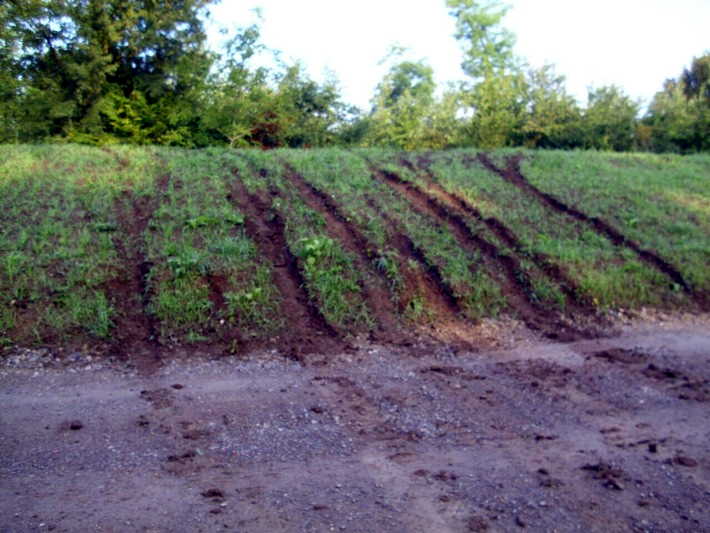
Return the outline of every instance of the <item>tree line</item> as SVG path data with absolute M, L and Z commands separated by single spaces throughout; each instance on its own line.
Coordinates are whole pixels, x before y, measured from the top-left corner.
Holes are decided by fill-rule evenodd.
M 204 22 L 212 0 L 10 0 L 0 5 L 0 142 L 74 142 L 99 145 L 115 143 L 171 145 L 189 147 L 224 145 L 236 147 L 311 147 L 332 145 L 392 147 L 411 150 L 470 146 L 484 148 L 515 146 L 568 149 L 633 150 L 685 153 L 710 150 L 710 52 L 695 58 L 677 78 L 667 80 L 642 117 L 639 104 L 615 85 L 590 89 L 586 104 L 581 106 L 565 89 L 565 79 L 550 65 L 532 69 L 513 52 L 515 36 L 501 25 L 507 10 L 496 0 L 445 0 L 456 23 L 456 39 L 461 43 L 466 80 L 438 90 L 431 67 L 424 61 L 405 60 L 402 50 L 394 50 L 390 69 L 377 87 L 369 110 L 360 110 L 344 102 L 336 81 L 317 82 L 310 78 L 301 64 L 277 62 L 273 67 L 254 67 L 251 60 L 264 49 L 257 24 L 238 29 L 220 54 L 208 49 Z

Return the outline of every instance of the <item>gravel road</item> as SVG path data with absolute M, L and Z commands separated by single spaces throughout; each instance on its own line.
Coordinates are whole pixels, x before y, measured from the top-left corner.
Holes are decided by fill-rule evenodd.
M 710 531 L 710 331 L 703 325 L 634 328 L 614 337 L 568 344 L 528 343 L 512 350 L 459 354 L 449 349 L 395 349 L 366 344 L 303 366 L 267 352 L 244 359 L 176 360 L 147 375 L 94 359 L 53 368 L 49 352 L 25 351 L 4 361 L 0 374 L 0 532 L 49 531 L 167 531 L 313 532 L 626 531 Z

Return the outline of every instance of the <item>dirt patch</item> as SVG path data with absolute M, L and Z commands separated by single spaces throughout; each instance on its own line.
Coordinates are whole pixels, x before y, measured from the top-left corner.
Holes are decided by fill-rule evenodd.
M 603 350 L 592 354 L 593 356 L 604 360 L 611 363 L 632 364 L 639 364 L 648 360 L 648 355 L 636 349 L 630 349 L 614 348 L 616 349 Z
M 543 531 L 705 531 L 710 520 L 707 498 L 710 485 L 706 406 L 680 399 L 674 387 L 688 376 L 707 381 L 710 340 L 706 326 L 662 330 L 654 325 L 616 337 L 566 344 L 535 343 L 511 350 L 453 354 L 445 345 L 422 352 L 363 343 L 349 352 L 331 353 L 328 367 L 295 365 L 276 354 L 173 361 L 149 377 L 121 369 L 90 371 L 0 369 L 3 416 L 0 422 L 0 468 L 4 492 L 0 502 L 0 529 L 14 531 L 81 531 L 119 528 L 140 531 L 380 531 L 384 532 Z M 661 378 L 643 376 L 650 364 L 661 371 Z M 675 378 L 664 377 L 666 368 L 673 371 Z
M 154 289 L 149 282 L 149 278 L 153 264 L 146 259 L 145 232 L 159 201 L 157 197 L 138 196 L 128 189 L 117 199 L 114 207 L 120 231 L 113 234 L 114 245 L 119 257 L 119 276 L 108 283 L 107 290 L 113 306 L 117 309 L 114 340 L 110 350 L 115 356 L 131 358 L 140 369 L 148 371 L 155 368 L 160 359 L 159 322 L 149 309 Z
M 589 298 L 584 295 L 577 284 L 569 275 L 563 267 L 555 262 L 548 256 L 542 253 L 529 251 L 509 227 L 495 217 L 484 217 L 479 210 L 467 201 L 459 196 L 449 192 L 436 182 L 436 178 L 429 168 L 431 161 L 421 156 L 418 161 L 418 166 L 427 178 L 427 187 L 452 209 L 457 209 L 469 216 L 485 224 L 487 228 L 518 255 L 529 259 L 560 287 L 572 308 L 577 307 L 579 312 L 588 314 L 594 312 L 594 306 Z M 416 172 L 417 170 L 411 162 L 402 158 L 399 163 Z
M 273 189 L 270 194 L 263 192 L 250 193 L 235 174 L 229 199 L 245 214 L 245 226 L 248 236 L 255 242 L 261 253 L 272 264 L 272 279 L 280 294 L 281 314 L 287 322 L 287 333 L 281 335 L 282 349 L 297 359 L 306 354 L 335 350 L 342 347 L 338 334 L 332 326 L 328 323 L 307 291 L 305 281 L 298 260 L 291 251 L 286 240 L 284 222 L 276 210 L 272 209 L 272 200 L 278 193 Z

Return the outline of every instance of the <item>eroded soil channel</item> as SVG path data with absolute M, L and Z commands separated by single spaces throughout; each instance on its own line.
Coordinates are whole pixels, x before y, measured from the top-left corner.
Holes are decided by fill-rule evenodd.
M 112 296 L 112 303 L 118 310 L 114 319 L 116 323 L 116 333 L 111 352 L 116 355 L 131 358 L 138 367 L 147 370 L 154 368 L 160 359 L 159 324 L 150 307 L 153 291 L 149 281 L 152 264 L 146 256 L 145 232 L 157 206 L 156 196 L 140 196 L 126 190 L 116 201 L 114 208 L 120 231 L 115 233 L 123 238 L 114 237 L 114 242 L 119 258 L 119 276 L 109 283 Z M 159 187 L 166 187 L 171 177 L 166 175 L 160 179 Z
M 496 167 L 485 154 L 479 154 L 478 158 L 482 165 L 488 169 L 532 196 L 549 207 L 557 211 L 589 225 L 596 231 L 604 236 L 617 246 L 625 247 L 636 253 L 641 260 L 666 275 L 686 292 L 692 294 L 692 290 L 679 271 L 656 253 L 644 248 L 599 217 L 590 216 L 575 208 L 566 204 L 554 196 L 542 191 L 529 182 L 522 174 L 520 170 L 520 162 L 522 155 L 509 157 L 506 169 Z
M 463 248 L 481 256 L 488 272 L 499 284 L 508 302 L 513 309 L 531 329 L 539 331 L 550 338 L 565 340 L 572 340 L 587 336 L 585 332 L 579 330 L 561 321 L 551 313 L 537 305 L 530 296 L 533 292 L 530 281 L 515 257 L 500 252 L 497 247 L 483 236 L 472 232 L 463 216 L 413 183 L 404 180 L 395 173 L 385 170 L 380 170 L 374 174 L 379 179 L 391 187 L 409 201 L 413 208 L 422 214 L 433 218 L 449 228 Z
M 563 344 L 529 343 L 505 351 L 453 353 L 447 346 L 417 351 L 363 344 L 344 352 L 330 352 L 326 366 L 299 365 L 277 353 L 215 359 L 173 359 L 149 377 L 115 364 L 83 369 L 42 366 L 10 367 L 11 356 L 0 367 L 0 531 L 199 531 L 290 532 L 319 531 L 386 532 L 557 531 L 561 532 L 706 531 L 710 526 L 710 436 L 707 416 L 710 398 L 710 334 L 706 323 L 638 324 L 616 337 Z
M 484 217 L 476 207 L 463 198 L 444 189 L 437 181 L 429 166 L 430 162 L 423 157 L 418 160 L 418 169 L 408 160 L 401 160 L 401 164 L 426 178 L 427 187 L 451 208 L 455 209 L 472 218 L 484 224 L 498 239 L 512 250 L 520 257 L 525 257 L 529 259 L 552 280 L 556 282 L 567 298 L 569 308 L 584 313 L 591 313 L 595 310 L 592 302 L 583 295 L 577 284 L 561 266 L 556 263 L 548 256 L 539 252 L 531 252 L 520 240 L 511 229 L 500 220 L 494 217 Z
M 359 281 L 360 287 L 370 310 L 377 322 L 378 330 L 374 334 L 376 339 L 382 341 L 396 342 L 402 338 L 399 326 L 396 310 L 391 293 L 387 290 L 387 281 L 383 273 L 374 268 L 373 260 L 377 258 L 377 252 L 357 227 L 348 220 L 343 214 L 334 200 L 310 183 L 292 168 L 286 165 L 286 178 L 296 189 L 309 207 L 323 216 L 327 223 L 327 232 L 352 255 L 359 272 L 363 275 Z
M 281 348 L 289 352 L 292 357 L 300 359 L 302 355 L 343 348 L 336 331 L 323 316 L 318 307 L 308 293 L 298 260 L 291 251 L 286 240 L 284 223 L 278 212 L 271 207 L 272 197 L 277 196 L 276 190 L 250 193 L 236 174 L 231 182 L 231 192 L 227 198 L 245 215 L 245 225 L 247 234 L 257 245 L 260 251 L 271 264 L 273 274 L 272 279 L 279 292 L 282 317 L 286 320 L 288 327 L 281 340 Z

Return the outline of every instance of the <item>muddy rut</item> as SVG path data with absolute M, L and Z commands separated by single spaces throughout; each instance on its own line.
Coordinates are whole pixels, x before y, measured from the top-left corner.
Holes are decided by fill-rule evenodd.
M 598 217 L 588 215 L 577 209 L 568 205 L 553 195 L 543 192 L 527 180 L 520 171 L 520 163 L 522 155 L 510 157 L 506 168 L 502 169 L 494 165 L 486 155 L 482 153 L 478 155 L 478 159 L 483 166 L 532 196 L 545 205 L 557 211 L 587 224 L 597 232 L 604 236 L 617 246 L 626 248 L 635 252 L 642 261 L 666 275 L 687 293 L 692 294 L 692 289 L 679 271 L 656 253 L 643 248 L 636 242 L 624 235 L 618 230 L 602 219 Z
M 280 294 L 281 314 L 288 322 L 288 330 L 282 343 L 291 356 L 297 358 L 304 354 L 335 349 L 342 347 L 335 329 L 330 325 L 308 293 L 302 272 L 297 259 L 291 251 L 286 240 L 284 222 L 280 215 L 271 207 L 271 199 L 278 194 L 275 190 L 250 193 L 235 173 L 231 182 L 231 191 L 228 198 L 241 212 L 245 213 L 245 228 L 248 236 L 255 242 L 261 253 L 272 265 L 272 279 Z
M 109 283 L 110 292 L 113 296 L 112 303 L 117 309 L 115 335 L 111 350 L 115 355 L 132 358 L 138 367 L 144 369 L 154 368 L 160 361 L 159 321 L 150 310 L 150 303 L 153 296 L 153 286 L 148 282 L 153 264 L 146 258 L 146 244 L 144 234 L 153 215 L 158 206 L 158 201 L 155 196 L 138 196 L 127 190 L 116 201 L 114 209 L 120 230 L 114 234 L 114 245 L 118 253 L 120 275 Z M 167 187 L 170 177 L 166 175 L 160 179 L 158 184 L 161 189 Z
M 428 261 L 424 253 L 403 230 L 400 223 L 382 210 L 371 197 L 366 197 L 367 205 L 384 220 L 389 231 L 387 244 L 399 253 L 398 263 L 400 270 L 406 273 L 410 271 L 406 266 L 406 260 L 413 260 L 420 265 L 423 273 L 421 279 L 413 280 L 409 290 L 414 290 L 416 286 L 424 286 L 424 291 L 427 297 L 427 303 L 436 310 L 440 318 L 449 318 L 459 315 L 461 311 L 461 307 L 452 289 L 444 279 L 438 266 Z
M 370 310 L 377 321 L 379 331 L 373 332 L 378 340 L 397 341 L 401 336 L 396 309 L 391 295 L 387 288 L 387 280 L 384 274 L 375 268 L 373 262 L 378 256 L 377 251 L 354 224 L 350 222 L 333 199 L 310 183 L 290 166 L 285 164 L 285 177 L 297 190 L 308 207 L 322 215 L 327 223 L 327 230 L 330 236 L 335 239 L 351 254 L 359 271 L 364 277 L 358 282 Z
M 554 282 L 558 285 L 567 298 L 568 305 L 572 310 L 587 313 L 594 312 L 594 306 L 590 299 L 583 294 L 578 285 L 569 275 L 563 267 L 553 261 L 550 257 L 543 253 L 529 251 L 526 247 L 509 227 L 496 217 L 484 217 L 476 207 L 460 196 L 446 190 L 438 183 L 433 173 L 429 168 L 429 161 L 421 157 L 418 161 L 418 169 L 409 161 L 405 159 L 400 160 L 401 164 L 425 178 L 427 188 L 452 209 L 456 210 L 484 224 L 494 235 L 517 255 L 529 259 Z
M 549 338 L 564 340 L 572 340 L 584 337 L 585 333 L 562 322 L 551 313 L 537 306 L 530 297 L 533 291 L 530 281 L 515 258 L 500 252 L 496 246 L 482 236 L 472 232 L 463 217 L 413 183 L 405 181 L 395 173 L 380 169 L 376 176 L 391 187 L 409 201 L 413 208 L 423 215 L 431 217 L 450 229 L 462 247 L 473 254 L 480 253 L 488 272 L 499 284 L 508 302 L 529 328 L 541 332 Z

